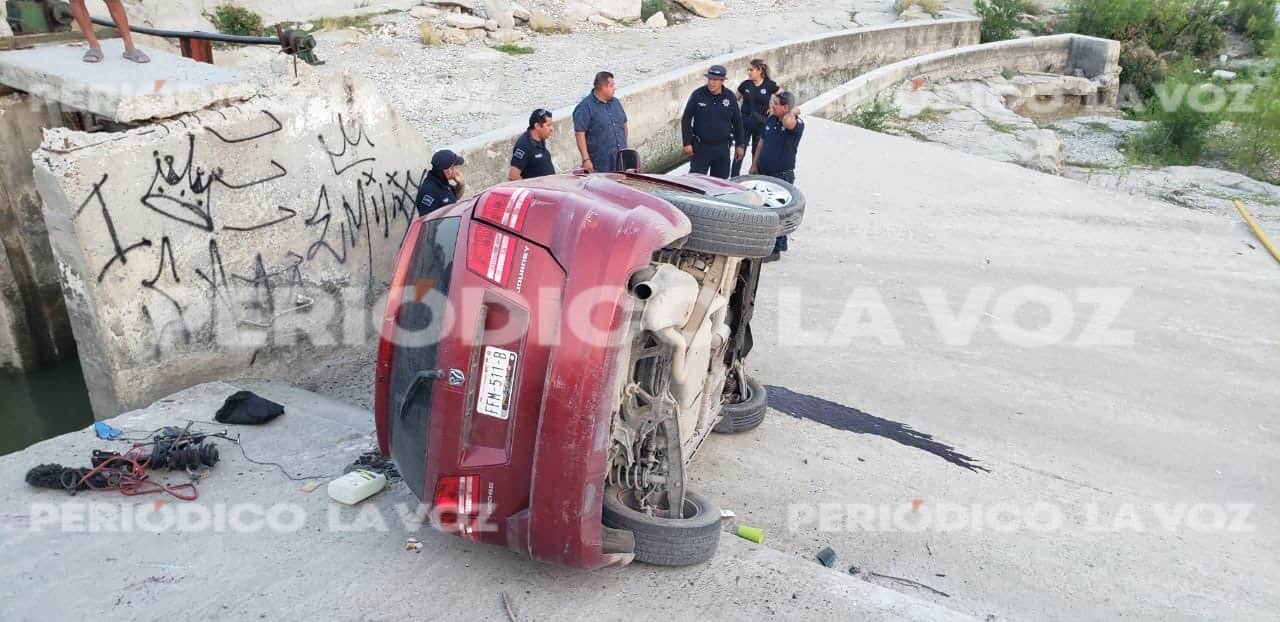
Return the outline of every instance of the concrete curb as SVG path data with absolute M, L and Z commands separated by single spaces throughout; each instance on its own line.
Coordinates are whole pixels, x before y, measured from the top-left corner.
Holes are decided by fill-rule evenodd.
M 1077 69 L 1086 77 L 1098 79 L 1105 84 L 1105 103 L 1114 104 L 1119 88 L 1119 42 L 1080 35 L 1066 34 L 1025 39 L 1016 39 L 935 52 L 893 63 L 868 72 L 803 104 L 803 110 L 808 114 L 835 120 L 840 120 L 896 84 L 915 79 L 932 80 L 987 75 L 1006 69 L 1022 72 L 1040 72 L 1070 74 Z

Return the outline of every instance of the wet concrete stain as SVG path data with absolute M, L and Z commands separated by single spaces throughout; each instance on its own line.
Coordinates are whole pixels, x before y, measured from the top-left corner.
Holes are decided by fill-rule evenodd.
M 832 428 L 862 434 L 870 434 L 891 440 L 902 445 L 926 451 L 954 465 L 973 471 L 990 472 L 988 468 L 979 465 L 976 459 L 956 451 L 953 447 L 935 440 L 931 435 L 913 429 L 905 424 L 874 416 L 860 410 L 821 398 L 795 392 L 784 387 L 766 386 L 769 406 L 773 409 L 793 417 L 810 420 Z

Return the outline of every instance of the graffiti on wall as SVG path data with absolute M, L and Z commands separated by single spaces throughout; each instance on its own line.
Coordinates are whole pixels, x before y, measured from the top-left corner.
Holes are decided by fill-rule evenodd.
M 100 228 L 107 243 L 86 277 L 137 293 L 127 302 L 148 327 L 152 359 L 160 359 L 169 348 L 202 347 L 218 342 L 219 329 L 270 329 L 283 315 L 317 305 L 317 291 L 361 285 L 367 299 L 381 275 L 375 266 L 388 266 L 414 215 L 414 200 L 425 171 L 402 162 L 380 164 L 378 146 L 361 122 L 338 115 L 335 124 L 301 144 L 279 137 L 285 126 L 275 114 L 262 109 L 252 130 L 236 136 L 210 127 L 186 133 L 152 153 L 146 171 L 106 171 L 92 183 L 75 213 L 78 228 Z

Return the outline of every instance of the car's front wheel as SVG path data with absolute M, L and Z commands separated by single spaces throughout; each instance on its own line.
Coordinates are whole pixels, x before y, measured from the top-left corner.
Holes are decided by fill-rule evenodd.
M 777 213 L 784 234 L 794 233 L 799 227 L 803 219 L 805 210 L 805 197 L 794 185 L 780 179 L 763 175 L 743 175 L 730 180 L 755 192 L 760 198 L 765 208 L 773 210 Z
M 708 499 L 691 491 L 685 491 L 684 507 L 680 518 L 667 518 L 653 516 L 634 508 L 638 505 L 631 490 L 610 486 L 605 492 L 602 520 L 607 527 L 633 531 L 635 543 L 635 560 L 645 563 L 668 566 L 682 566 L 696 564 L 709 560 L 717 549 L 720 536 L 720 510 Z

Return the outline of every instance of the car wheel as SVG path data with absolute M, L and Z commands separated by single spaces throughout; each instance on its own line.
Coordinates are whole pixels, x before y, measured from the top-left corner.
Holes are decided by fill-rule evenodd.
M 605 492 L 602 520 L 607 527 L 628 530 L 634 534 L 636 561 L 665 566 L 685 566 L 707 561 L 715 554 L 720 537 L 720 510 L 706 498 L 691 491 L 686 491 L 683 518 L 665 518 L 651 516 L 633 508 L 634 500 L 632 490 L 610 486 Z
M 764 206 L 777 211 L 784 234 L 794 233 L 802 222 L 806 205 L 803 194 L 792 184 L 777 178 L 761 175 L 743 175 L 730 180 L 757 193 L 763 201 Z
M 744 432 L 754 429 L 762 423 L 768 410 L 767 391 L 761 383 L 753 378 L 747 376 L 744 385 L 745 399 L 736 403 L 725 403 L 722 408 L 721 418 L 713 429 L 714 432 L 729 434 Z
M 689 219 L 692 225 L 691 231 L 682 248 L 697 252 L 743 258 L 763 258 L 772 254 L 777 237 L 781 235 L 782 228 L 775 210 L 716 199 L 708 196 L 683 193 L 661 193 L 660 196 L 682 211 Z

